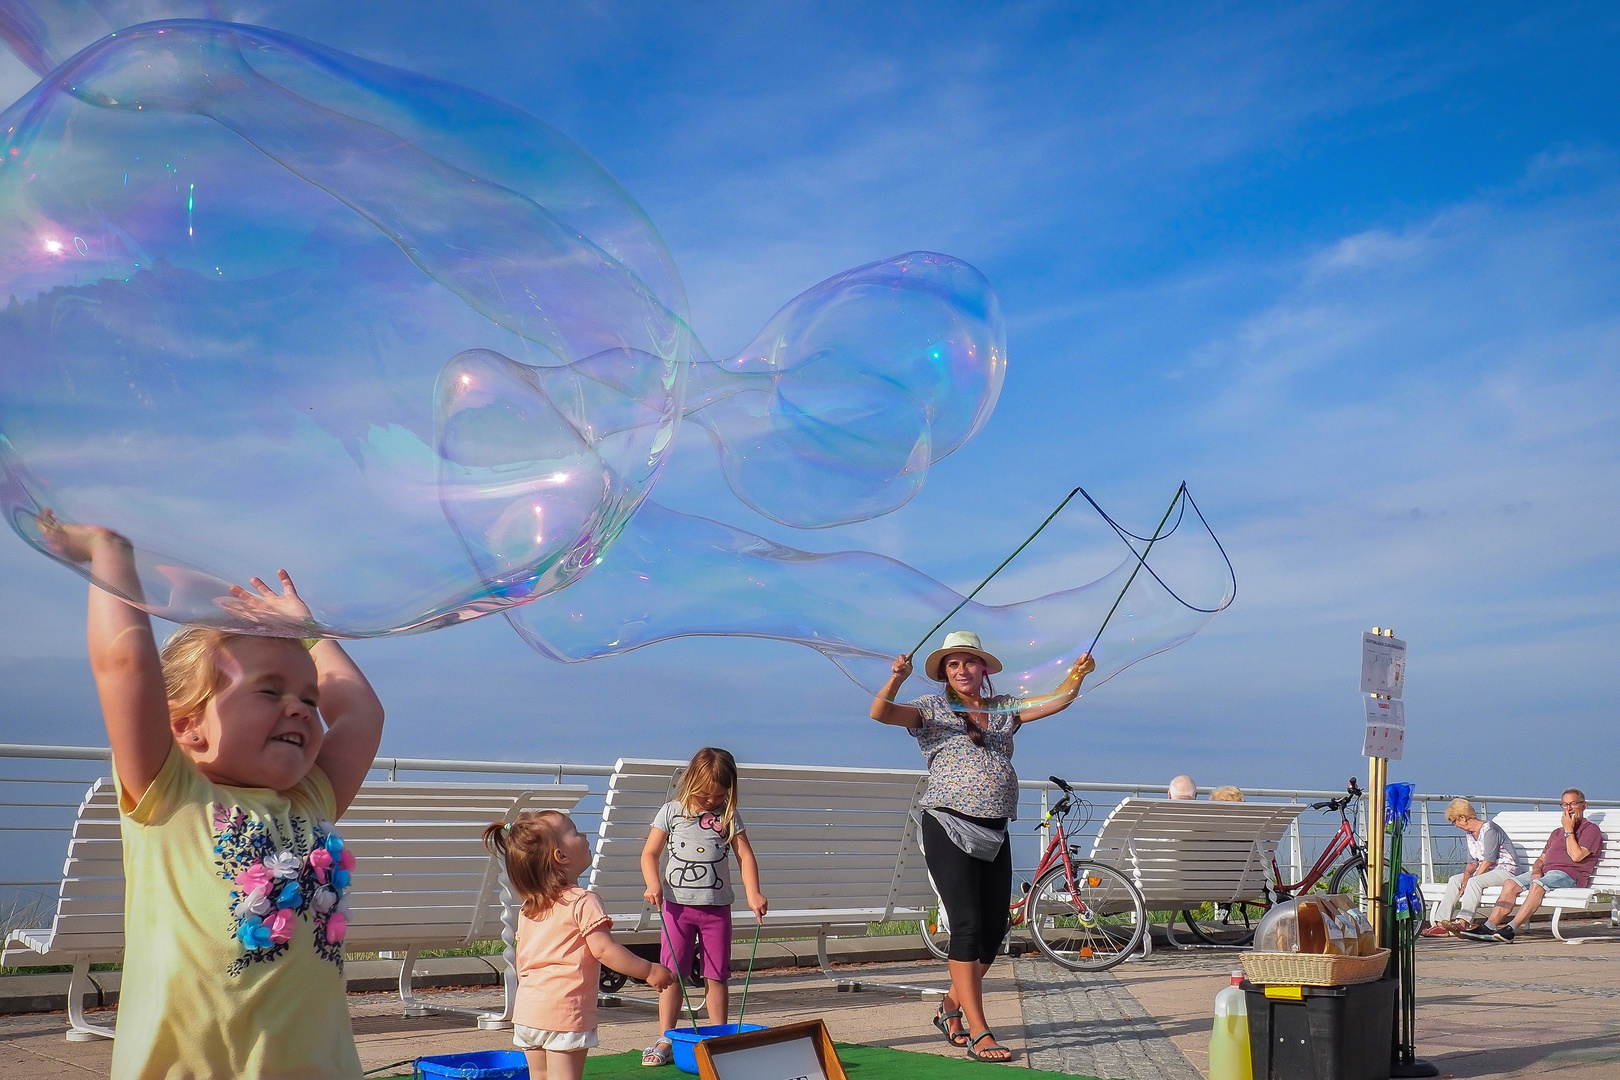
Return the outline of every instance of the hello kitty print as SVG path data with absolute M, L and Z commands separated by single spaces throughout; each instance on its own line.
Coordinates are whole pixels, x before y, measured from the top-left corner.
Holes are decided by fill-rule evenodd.
M 721 812 L 687 813 L 678 801 L 670 801 L 659 810 L 652 827 L 666 833 L 664 880 L 666 898 L 675 903 L 692 906 L 731 906 L 735 899 L 728 860 L 732 847 Z M 739 816 L 734 819 L 737 833 L 743 832 L 743 824 Z

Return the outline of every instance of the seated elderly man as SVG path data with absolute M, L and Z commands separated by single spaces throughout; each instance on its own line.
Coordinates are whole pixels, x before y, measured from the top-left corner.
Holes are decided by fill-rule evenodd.
M 1571 788 L 1563 792 L 1561 825 L 1551 832 L 1543 854 L 1534 862 L 1531 870 L 1508 879 L 1503 885 L 1500 898 L 1484 924 L 1461 935 L 1472 939 L 1512 942 L 1516 934 L 1535 913 L 1547 891 L 1560 888 L 1588 888 L 1604 847 L 1602 833 L 1594 823 L 1584 818 L 1586 800 L 1581 789 Z M 1507 922 L 1521 889 L 1526 891 L 1519 913 Z
M 1421 932 L 1424 936 L 1439 937 L 1455 935 L 1471 928 L 1478 919 L 1477 911 L 1485 888 L 1502 885 L 1518 871 L 1517 853 L 1502 828 L 1480 818 L 1470 801 L 1459 798 L 1451 801 L 1446 810 L 1446 819 L 1465 833 L 1468 861 L 1461 873 L 1450 877 L 1434 917 L 1434 924 Z
M 1181 775 L 1174 778 L 1169 785 L 1167 792 L 1168 797 L 1173 800 L 1197 799 L 1199 789 L 1191 777 L 1186 775 Z

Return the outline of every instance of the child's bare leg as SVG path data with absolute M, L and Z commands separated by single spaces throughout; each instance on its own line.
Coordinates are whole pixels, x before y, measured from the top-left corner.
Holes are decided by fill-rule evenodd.
M 679 1027 L 681 1023 L 682 990 L 679 981 L 659 992 L 659 1015 L 660 1029 L 659 1038 L 664 1039 L 663 1032 Z
M 571 1051 L 544 1051 L 547 1071 L 541 1073 L 538 1080 L 580 1080 L 583 1075 L 587 1053 L 585 1049 Z M 531 1080 L 535 1080 L 533 1071 L 531 1066 Z
M 707 989 L 706 1006 L 708 1023 L 712 1025 L 723 1025 L 727 1023 L 729 998 L 727 981 L 706 978 Z
M 548 1080 L 546 1057 L 548 1051 L 540 1050 L 525 1050 L 524 1054 L 527 1062 L 530 1080 Z

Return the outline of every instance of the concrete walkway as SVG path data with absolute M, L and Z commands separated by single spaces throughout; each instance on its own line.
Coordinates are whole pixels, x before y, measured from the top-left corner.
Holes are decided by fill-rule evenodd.
M 1620 931 L 1580 922 L 1571 931 L 1596 937 L 1579 947 L 1559 944 L 1538 928 L 1512 946 L 1425 939 L 1419 949 L 1418 1052 L 1441 1067 L 1442 1076 L 1486 1080 L 1533 1077 L 1561 1080 L 1612 1080 L 1620 1075 Z M 1196 1080 L 1206 1068 L 1211 1003 L 1237 961 L 1236 954 L 1205 951 L 1174 953 L 1161 950 L 1147 961 L 1132 962 L 1103 975 L 1078 976 L 1032 958 L 996 965 L 987 981 L 987 1008 L 994 1031 L 1016 1053 L 1015 1065 L 1128 1080 Z M 957 1056 L 928 1023 L 938 999 L 883 992 L 839 993 L 814 970 L 788 969 L 757 974 L 748 1004 L 749 1019 L 772 1025 L 821 1016 L 839 1041 Z M 363 1062 L 368 1070 L 399 1063 L 401 1072 L 417 1056 L 510 1046 L 509 1032 L 482 1032 L 460 1018 L 404 1019 L 392 993 L 351 994 L 350 1007 Z M 105 1076 L 110 1065 L 111 1043 L 65 1043 L 65 1016 L 58 1012 L 0 1017 L 0 1075 L 10 1080 Z M 629 1006 L 600 1010 L 602 1051 L 638 1049 L 655 1037 L 657 1024 L 651 1010 Z M 909 961 L 842 966 L 840 974 L 869 984 L 882 981 L 944 985 L 944 967 L 934 962 Z M 484 1007 L 498 1004 L 494 987 L 428 990 L 435 1000 Z M 95 1011 L 97 1022 L 112 1024 L 115 1009 Z

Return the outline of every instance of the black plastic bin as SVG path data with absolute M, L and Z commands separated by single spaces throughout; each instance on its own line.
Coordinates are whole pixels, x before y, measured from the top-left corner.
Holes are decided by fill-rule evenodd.
M 1264 987 L 1245 981 L 1240 985 L 1246 994 L 1254 1080 L 1386 1080 L 1390 1077 L 1392 1029 L 1398 980 L 1388 978 L 1374 982 L 1338 987 L 1300 987 L 1301 1001 L 1267 998 Z

